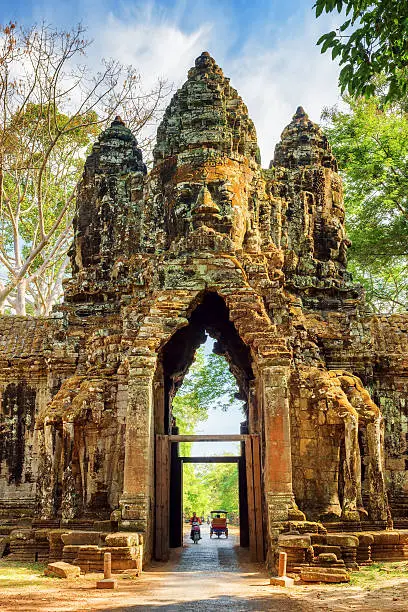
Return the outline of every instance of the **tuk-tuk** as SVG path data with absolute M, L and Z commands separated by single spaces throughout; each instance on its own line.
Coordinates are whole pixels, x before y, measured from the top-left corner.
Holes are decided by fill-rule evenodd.
M 211 516 L 210 539 L 215 534 L 219 539 L 222 534 L 225 534 L 225 537 L 228 538 L 228 525 L 227 527 L 228 512 L 224 510 L 215 510 L 210 512 Z

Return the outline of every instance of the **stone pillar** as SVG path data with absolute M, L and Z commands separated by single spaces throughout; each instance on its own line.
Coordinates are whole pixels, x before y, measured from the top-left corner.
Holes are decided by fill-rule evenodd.
M 74 519 L 82 514 L 84 505 L 83 492 L 83 485 L 87 474 L 82 474 L 80 481 L 76 477 L 75 470 L 79 467 L 74 464 L 75 427 L 75 423 L 70 421 L 64 421 L 62 430 L 63 444 L 62 463 L 63 461 L 61 515 L 63 519 Z
M 112 577 L 111 566 L 111 553 L 104 553 L 104 579 L 109 579 Z
M 358 482 L 358 477 L 360 472 L 357 467 L 357 461 L 360 461 L 360 454 L 358 440 L 358 416 L 349 413 L 344 417 L 345 433 L 345 450 L 344 473 L 344 495 L 342 509 L 342 519 L 348 521 L 359 521 L 360 517 L 357 508 L 357 500 L 358 486 L 362 484 Z
M 382 424 L 381 416 L 372 422 L 367 423 L 366 430 L 367 435 L 368 457 L 367 474 L 369 499 L 368 506 L 369 517 L 373 520 L 387 520 L 389 513 L 385 484 L 384 479 L 382 449 Z
M 292 473 L 289 404 L 289 367 L 280 366 L 276 367 L 263 367 L 260 374 L 262 389 L 262 399 L 264 419 L 265 444 L 264 451 L 264 486 L 268 515 L 268 521 L 270 536 L 273 523 L 288 520 L 289 510 L 293 505 L 294 499 L 292 487 Z
M 39 477 L 37 481 L 37 497 L 39 513 L 39 518 L 44 519 L 49 519 L 54 518 L 55 506 L 56 506 L 54 497 L 57 487 L 58 474 L 60 469 L 61 453 L 62 446 L 60 433 L 54 422 L 49 423 L 46 419 L 42 429 L 38 430 L 39 444 L 41 451 L 38 472 L 39 470 Z
M 152 535 L 151 531 L 153 506 L 154 468 L 153 394 L 153 380 L 156 361 L 156 354 L 145 354 L 130 358 L 128 401 L 126 421 L 124 476 L 124 488 L 120 503 L 121 512 L 120 529 L 145 533 L 145 547 L 147 557 L 151 554 L 152 546 Z
M 286 576 L 287 564 L 287 553 L 285 552 L 280 552 L 279 555 L 279 560 L 278 577 L 281 577 Z

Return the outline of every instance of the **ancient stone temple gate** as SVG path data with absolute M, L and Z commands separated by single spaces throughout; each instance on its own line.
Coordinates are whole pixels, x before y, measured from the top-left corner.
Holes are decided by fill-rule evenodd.
M 283 133 L 268 171 L 260 167 L 255 129 L 244 104 L 209 54 L 203 53 L 189 72 L 188 80 L 173 98 L 158 129 L 153 168 L 148 174 L 135 138 L 118 117 L 100 137 L 87 161 L 77 200 L 74 243 L 71 250 L 72 276 L 66 283 L 64 301 L 49 318 L 1 317 L 0 322 L 0 509 L 3 523 L 73 528 L 108 520 L 112 528 L 143 534 L 145 560 L 154 555 L 155 533 L 170 514 L 157 515 L 157 476 L 170 452 L 159 442 L 172 434 L 172 399 L 207 332 L 216 339 L 216 350 L 226 357 L 246 407 L 245 434 L 259 441 L 259 490 L 254 505 L 269 561 L 273 562 L 277 539 L 295 520 L 298 530 L 307 531 L 306 519 L 345 526 L 391 527 L 393 514 L 402 526 L 408 517 L 407 436 L 408 315 L 376 316 L 366 312 L 361 289 L 352 282 L 346 267 L 347 238 L 345 234 L 341 179 L 327 139 L 300 107 Z M 163 490 L 162 507 L 169 505 L 171 490 Z

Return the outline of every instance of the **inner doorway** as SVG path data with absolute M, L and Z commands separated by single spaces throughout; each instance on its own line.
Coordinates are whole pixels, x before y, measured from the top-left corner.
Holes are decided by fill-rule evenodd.
M 189 456 L 180 458 L 183 465 L 183 517 L 184 545 L 191 543 L 191 518 L 195 512 L 201 524 L 201 534 L 203 542 L 209 539 L 229 539 L 242 544 L 239 538 L 240 515 L 239 504 L 239 472 L 238 465 L 240 457 L 223 454 L 222 456 L 208 457 Z
M 157 435 L 156 440 L 156 456 L 158 461 L 156 471 L 156 538 L 155 555 L 157 560 L 168 560 L 169 547 L 178 547 L 183 545 L 183 461 L 194 463 L 223 462 L 236 462 L 238 466 L 240 546 L 249 546 L 251 560 L 256 561 L 263 561 L 265 556 L 263 530 L 262 496 L 261 489 L 261 463 L 260 440 L 258 435 L 243 434 L 235 436 L 201 436 L 173 434 L 169 436 Z M 238 457 L 184 457 L 179 455 L 179 444 L 183 442 L 222 441 L 241 441 L 243 454 Z

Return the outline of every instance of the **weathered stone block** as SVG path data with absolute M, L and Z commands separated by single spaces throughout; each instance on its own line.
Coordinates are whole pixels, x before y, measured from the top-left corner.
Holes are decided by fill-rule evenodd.
M 44 574 L 48 576 L 57 576 L 61 578 L 65 578 L 70 579 L 75 578 L 80 576 L 80 567 L 60 561 L 58 562 L 50 563 L 44 571 Z
M 116 589 L 118 585 L 116 580 L 112 578 L 106 578 L 108 579 L 103 579 L 96 582 L 96 588 L 99 589 Z
M 328 545 L 338 546 L 343 547 L 357 547 L 359 543 L 358 537 L 353 535 L 343 534 L 332 534 L 328 533 L 326 536 L 326 541 Z
M 301 572 L 300 576 L 302 581 L 307 582 L 314 582 L 337 583 L 343 583 L 350 582 L 350 575 L 344 570 L 336 568 L 316 568 L 318 567 L 308 568 L 301 568 Z
M 106 546 L 115 547 L 124 547 L 139 546 L 139 533 L 121 532 L 116 533 L 111 533 L 106 536 L 105 542 Z
M 65 546 L 66 545 L 92 545 L 97 546 L 103 543 L 104 539 L 104 535 L 100 532 L 84 531 L 72 531 L 70 532 L 66 532 L 61 535 L 61 538 Z
M 311 544 L 311 540 L 310 536 L 306 535 L 295 535 L 283 534 L 279 536 L 278 541 L 279 546 L 287 548 L 308 548 Z

